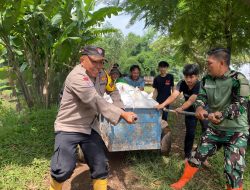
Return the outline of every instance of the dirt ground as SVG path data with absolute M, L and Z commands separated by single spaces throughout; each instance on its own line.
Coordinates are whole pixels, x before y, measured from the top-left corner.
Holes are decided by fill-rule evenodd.
M 142 187 L 144 186 L 139 185 L 139 180 L 138 178 L 132 171 L 125 161 L 125 154 L 127 153 L 121 152 L 119 153 L 110 153 L 109 155 L 110 171 L 110 175 L 108 181 L 109 190 L 150 190 L 146 187 Z M 65 182 L 63 186 L 63 190 L 90 190 L 91 188 L 91 182 L 89 170 L 88 165 L 79 163 L 76 168 L 71 178 Z

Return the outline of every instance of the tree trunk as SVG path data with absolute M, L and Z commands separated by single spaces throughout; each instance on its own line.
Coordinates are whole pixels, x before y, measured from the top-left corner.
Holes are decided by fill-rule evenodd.
M 17 77 L 19 84 L 21 88 L 26 102 L 29 108 L 32 108 L 34 105 L 34 103 L 30 94 L 27 86 L 19 69 L 20 68 L 18 68 L 15 66 L 13 66 L 13 69 Z
M 18 95 L 16 91 L 16 89 L 13 78 L 12 77 L 12 73 L 11 69 L 8 69 L 9 74 L 8 81 L 9 79 L 9 84 L 12 90 L 12 96 L 16 98 L 16 111 L 20 112 L 21 110 L 21 105 Z
M 29 65 L 30 69 L 31 67 L 32 76 L 33 80 L 32 85 L 30 89 L 30 91 L 32 95 L 33 99 L 36 104 L 42 104 L 43 100 L 42 95 L 41 97 L 42 92 L 42 88 L 41 81 L 43 81 L 43 79 L 41 77 L 40 71 L 41 69 L 35 67 L 35 65 L 39 65 L 39 59 L 37 56 L 37 55 L 36 51 L 33 50 L 28 48 L 26 44 L 25 39 L 23 39 L 24 48 L 24 52 L 23 52 L 25 56 L 26 60 Z M 43 73 L 43 68 L 42 71 Z
M 228 0 L 226 6 L 225 15 L 226 13 L 225 18 L 225 26 L 224 30 L 226 43 L 227 44 L 227 48 L 231 53 L 232 47 L 232 33 L 231 29 L 232 21 L 231 23 L 232 19 L 232 14 L 233 16 L 232 9 L 232 1 L 230 0 Z
M 22 74 L 19 69 L 17 65 L 18 65 L 17 62 L 16 58 L 12 50 L 11 46 L 9 42 L 8 37 L 6 37 L 2 38 L 2 39 L 7 49 L 8 61 L 10 66 L 12 66 L 14 74 L 15 73 L 17 77 L 17 79 L 18 81 L 24 96 L 26 102 L 29 108 L 32 108 L 34 104 L 31 96 L 28 90 L 28 88 L 23 78 Z
M 43 94 L 45 101 L 45 108 L 47 109 L 49 106 L 49 62 L 48 55 L 45 60 L 45 81 L 43 89 Z

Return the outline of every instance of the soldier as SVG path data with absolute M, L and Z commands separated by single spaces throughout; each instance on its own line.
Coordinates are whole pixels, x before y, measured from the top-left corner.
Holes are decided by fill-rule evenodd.
M 247 104 L 249 92 L 249 85 L 247 80 L 244 75 L 238 72 L 230 70 L 229 66 L 230 62 L 230 53 L 227 49 L 221 48 L 216 48 L 208 52 L 207 62 L 208 74 L 202 80 L 201 88 L 195 103 L 197 119 L 203 119 L 208 114 L 209 126 L 205 133 L 202 136 L 199 145 L 189 160 L 185 164 L 184 172 L 179 181 L 171 185 L 172 188 L 176 190 L 182 188 L 193 176 L 204 161 L 210 156 L 216 153 L 218 147 L 222 145 L 224 148 L 224 171 L 226 178 L 227 190 L 243 190 L 243 174 L 245 166 L 245 154 L 247 146 L 248 131 L 247 114 Z M 207 104 L 209 113 L 204 109 Z
M 105 153 L 103 141 L 95 129 L 98 129 L 99 125 L 98 115 L 101 114 L 112 123 L 117 124 L 121 117 L 129 123 L 133 123 L 137 116 L 131 112 L 126 112 L 122 109 L 105 101 L 101 95 L 105 92 L 106 82 L 106 75 L 101 73 L 104 61 L 104 51 L 102 48 L 91 46 L 87 46 L 81 51 L 80 64 L 75 67 L 66 78 L 64 90 L 58 114 L 55 123 L 55 142 L 54 153 L 51 160 L 51 177 L 50 190 L 61 190 L 64 181 L 70 178 L 76 165 L 76 147 L 79 144 L 84 153 L 86 162 L 90 169 L 91 177 L 93 181 L 93 190 L 107 190 L 108 163 Z

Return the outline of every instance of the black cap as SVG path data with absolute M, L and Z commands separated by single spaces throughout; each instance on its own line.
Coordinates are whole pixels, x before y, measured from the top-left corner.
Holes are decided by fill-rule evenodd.
M 112 74 L 116 73 L 120 75 L 121 77 L 121 74 L 119 70 L 120 69 L 114 68 L 112 68 L 110 72 L 110 74 Z
M 105 50 L 102 48 L 94 46 L 87 46 L 83 47 L 80 51 L 81 55 L 85 55 L 96 56 L 100 58 L 105 59 Z

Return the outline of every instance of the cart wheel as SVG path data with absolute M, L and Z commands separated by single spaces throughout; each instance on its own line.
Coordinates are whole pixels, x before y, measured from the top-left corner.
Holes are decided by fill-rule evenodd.
M 77 149 L 77 158 L 79 162 L 84 163 L 85 163 L 84 152 L 83 154 L 82 150 L 78 144 Z
M 171 150 L 171 141 L 172 143 L 171 134 L 171 130 L 167 127 L 162 130 L 161 145 L 161 154 L 165 156 L 169 156 L 169 154 Z

